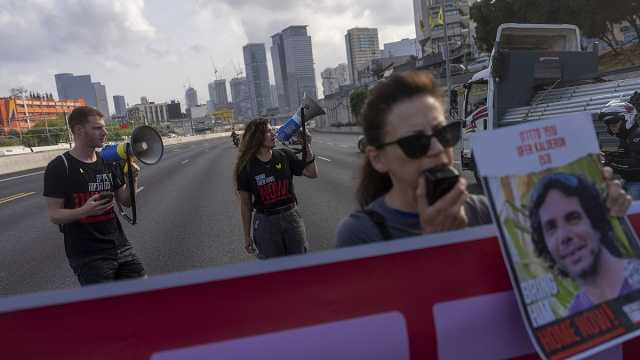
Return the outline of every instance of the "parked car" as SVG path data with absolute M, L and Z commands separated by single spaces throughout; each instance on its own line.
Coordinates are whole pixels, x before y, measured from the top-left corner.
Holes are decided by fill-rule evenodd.
M 358 138 L 357 146 L 359 151 L 362 153 L 366 152 L 365 151 L 366 146 L 367 146 L 365 138 L 362 134 Z
M 467 65 L 467 70 L 471 72 L 477 72 L 489 67 L 489 57 L 482 57 L 476 59 Z

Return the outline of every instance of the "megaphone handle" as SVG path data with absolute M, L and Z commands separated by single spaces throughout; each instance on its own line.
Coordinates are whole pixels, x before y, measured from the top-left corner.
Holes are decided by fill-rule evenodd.
M 135 225 L 137 221 L 136 197 L 136 192 L 133 174 L 132 167 L 131 156 L 127 156 L 126 160 L 129 171 L 128 172 L 128 188 L 129 192 L 130 202 L 132 213 L 132 219 L 130 219 L 130 224 Z
M 305 162 L 307 161 L 307 138 L 306 129 L 305 110 L 303 105 L 300 109 L 300 114 L 302 133 L 302 161 Z

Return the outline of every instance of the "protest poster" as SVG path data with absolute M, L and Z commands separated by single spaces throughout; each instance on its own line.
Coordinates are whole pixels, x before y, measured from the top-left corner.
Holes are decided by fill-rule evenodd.
M 611 217 L 606 203 L 607 189 L 600 163 L 600 152 L 591 113 L 575 113 L 564 116 L 507 127 L 475 135 L 472 139 L 473 149 L 485 191 L 489 198 L 504 258 L 527 330 L 540 356 L 545 359 L 584 358 L 625 341 L 640 334 L 640 247 L 637 236 L 626 218 Z

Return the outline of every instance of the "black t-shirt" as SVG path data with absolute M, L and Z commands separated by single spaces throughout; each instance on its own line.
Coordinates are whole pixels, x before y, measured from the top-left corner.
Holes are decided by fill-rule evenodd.
M 298 159 L 292 151 L 287 149 L 274 149 L 272 153 L 272 157 L 269 161 L 264 162 L 255 157 L 249 161 L 248 165 L 241 170 L 237 180 L 237 190 L 250 193 L 253 200 L 253 207 L 259 211 L 273 209 L 289 205 L 296 202 L 296 198 L 293 185 L 293 176 L 301 176 L 304 169 L 304 161 Z
M 608 164 L 617 173 L 622 176 L 625 181 L 640 181 L 640 128 L 636 123 L 632 128 L 620 134 L 619 138 L 620 140 L 619 149 L 622 153 L 617 156 L 615 160 Z
M 124 177 L 117 164 L 105 163 L 99 155 L 95 163 L 84 163 L 67 152 L 63 155 L 67 162 L 66 166 L 63 157 L 58 156 L 49 163 L 45 171 L 44 188 L 43 196 L 47 197 L 64 199 L 64 209 L 74 209 L 83 206 L 90 197 L 101 192 L 113 192 L 124 185 Z M 87 261 L 118 249 L 129 244 L 113 208 L 100 215 L 86 217 L 71 223 L 63 225 L 65 248 L 67 256 L 72 266 L 78 266 Z

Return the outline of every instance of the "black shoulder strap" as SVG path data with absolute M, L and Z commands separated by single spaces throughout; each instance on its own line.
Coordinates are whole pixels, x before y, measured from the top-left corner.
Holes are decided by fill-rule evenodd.
M 391 233 L 386 225 L 385 219 L 383 215 L 376 211 L 371 209 L 362 210 L 376 226 L 382 237 L 385 242 L 392 239 Z
M 59 157 L 61 157 L 65 165 L 66 173 L 68 177 L 69 174 L 69 167 L 67 157 L 67 155 L 65 155 L 69 152 L 65 152 L 65 153 L 59 155 Z
M 69 167 L 67 157 L 67 153 L 69 152 L 65 152 L 65 153 L 58 155 L 63 160 L 65 167 L 66 171 L 66 175 L 68 178 L 69 174 Z M 59 224 L 58 226 L 61 233 L 64 233 L 64 228 L 63 224 Z

